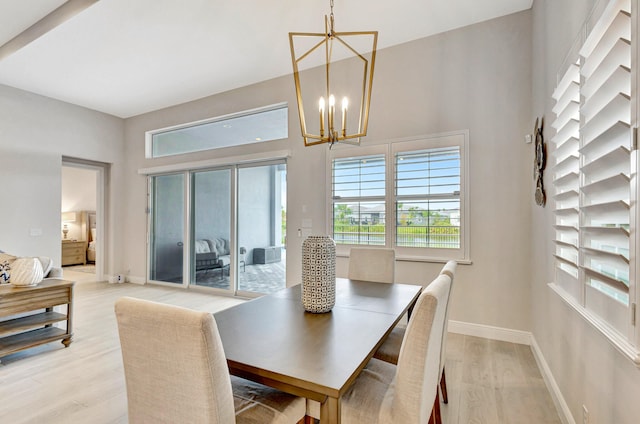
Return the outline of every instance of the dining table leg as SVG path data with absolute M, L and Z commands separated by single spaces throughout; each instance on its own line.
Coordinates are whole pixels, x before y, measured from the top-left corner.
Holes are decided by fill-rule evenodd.
M 321 404 L 320 417 L 320 424 L 339 424 L 341 421 L 340 401 L 338 398 L 329 397 Z

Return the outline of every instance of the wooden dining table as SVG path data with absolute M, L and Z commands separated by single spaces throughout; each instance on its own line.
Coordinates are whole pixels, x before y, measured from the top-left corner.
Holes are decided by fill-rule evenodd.
M 390 284 L 340 279 L 336 280 L 336 304 L 330 312 L 319 314 L 306 312 L 301 301 L 301 285 L 296 285 L 233 307 L 214 314 L 222 341 L 230 373 L 296 395 L 321 402 L 320 423 L 340 423 L 340 398 L 348 389 L 396 324 L 415 302 L 421 292 L 422 286 L 403 284 Z

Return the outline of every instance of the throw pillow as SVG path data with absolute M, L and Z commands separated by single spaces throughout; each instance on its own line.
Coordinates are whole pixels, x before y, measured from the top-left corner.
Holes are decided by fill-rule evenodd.
M 26 257 L 22 258 L 19 258 L 14 261 L 12 265 L 10 284 L 17 286 L 31 286 L 36 285 L 43 280 L 43 270 L 40 261 L 36 258 L 31 258 Z
M 195 245 L 195 252 L 196 254 L 203 253 L 208 253 L 210 252 L 209 245 L 206 240 L 196 240 Z
M 10 279 L 10 275 L 11 267 L 8 261 L 3 261 L 5 262 L 0 262 L 0 284 L 8 284 Z
M 43 276 L 46 277 L 49 273 L 51 270 L 53 266 L 53 262 L 51 258 L 42 256 L 37 258 L 40 262 L 43 270 Z
M 17 259 L 17 257 L 6 253 L 0 253 L 0 262 L 7 262 L 10 264 Z

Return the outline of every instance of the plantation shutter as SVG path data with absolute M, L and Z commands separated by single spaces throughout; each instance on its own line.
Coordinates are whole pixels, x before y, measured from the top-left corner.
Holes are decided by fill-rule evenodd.
M 395 158 L 396 222 L 396 246 L 453 249 L 460 249 L 460 220 L 461 154 L 459 145 L 425 150 L 398 152 Z
M 580 52 L 582 64 L 580 68 L 582 104 L 580 110 L 580 212 L 580 269 L 586 285 L 585 306 L 590 309 L 600 303 L 591 289 L 612 298 L 625 305 L 629 304 L 629 255 L 631 148 L 630 120 L 631 116 L 631 17 L 629 0 L 611 2 L 585 42 Z
M 556 130 L 556 134 L 552 140 L 555 146 L 555 165 L 553 169 L 553 182 L 555 189 L 555 246 L 556 268 L 556 282 L 575 298 L 580 299 L 581 291 L 578 281 L 579 189 L 579 136 L 580 76 L 578 64 L 572 64 L 561 79 L 552 96 L 556 101 L 553 111 L 557 117 L 552 125 Z
M 374 155 L 334 159 L 332 165 L 333 238 L 337 244 L 385 245 L 385 187 L 386 169 L 384 155 Z

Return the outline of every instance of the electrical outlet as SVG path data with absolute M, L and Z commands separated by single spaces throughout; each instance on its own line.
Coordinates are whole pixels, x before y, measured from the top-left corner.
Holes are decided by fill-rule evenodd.
M 583 417 L 583 424 L 589 424 L 589 412 L 585 405 L 582 405 Z

